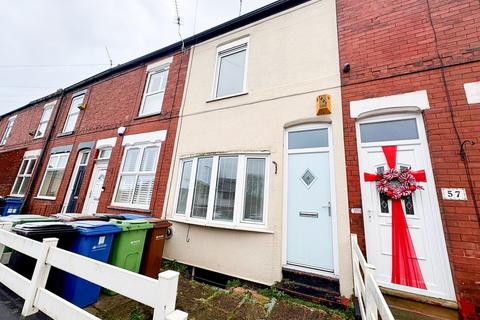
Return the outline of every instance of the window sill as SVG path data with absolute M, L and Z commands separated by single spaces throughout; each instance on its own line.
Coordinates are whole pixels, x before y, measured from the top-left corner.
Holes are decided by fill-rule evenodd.
M 71 131 L 67 132 L 63 132 L 58 134 L 57 137 L 61 137 L 66 136 L 73 135 L 75 131 Z
M 8 197 L 23 198 L 24 198 L 25 195 L 13 194 L 9 194 Z
M 206 222 L 191 220 L 189 220 L 177 217 L 167 217 L 167 220 L 185 224 L 192 225 L 202 226 L 214 228 L 234 230 L 252 232 L 271 234 L 274 234 L 274 231 L 268 229 L 257 227 L 242 226 L 234 225 L 217 224 L 209 222 L 204 221 Z
M 113 205 L 109 205 L 111 206 L 107 206 L 107 209 L 115 210 L 120 211 L 127 211 L 132 212 L 145 213 L 150 214 L 152 210 L 139 208 L 129 207 L 125 207 Z
M 44 138 L 44 136 L 40 136 L 36 137 L 33 137 L 33 140 L 36 140 Z
M 139 115 L 136 117 L 132 119 L 134 120 L 139 120 L 143 119 L 157 116 L 161 116 L 162 114 L 161 110 L 160 112 L 151 114 L 143 115 Z
M 40 196 L 36 196 L 38 197 L 34 197 L 34 199 L 45 200 L 53 201 L 56 200 L 56 197 L 52 197 Z
M 247 95 L 249 93 L 247 92 L 243 92 L 241 93 L 225 96 L 219 97 L 211 99 L 206 101 L 206 103 L 210 103 L 214 102 L 231 98 Z

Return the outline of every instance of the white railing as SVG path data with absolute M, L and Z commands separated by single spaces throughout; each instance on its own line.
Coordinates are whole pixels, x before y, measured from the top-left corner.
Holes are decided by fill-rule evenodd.
M 377 320 L 380 314 L 381 319 L 394 320 L 394 318 L 383 296 L 375 279 L 375 266 L 367 263 L 358 245 L 356 233 L 351 235 L 353 269 L 354 283 L 354 293 L 357 298 L 362 320 Z
M 32 278 L 28 279 L 0 263 L 0 282 L 25 300 L 21 316 L 28 316 L 35 313 L 39 310 L 54 319 L 100 320 L 93 315 L 45 289 L 46 284 L 51 266 L 52 266 L 114 291 L 122 295 L 154 308 L 153 320 L 187 320 L 187 313 L 175 309 L 179 272 L 166 271 L 159 274 L 158 280 L 147 277 L 55 247 L 59 240 L 55 238 L 44 239 L 41 243 L 8 231 L 12 229 L 10 223 L 0 223 L 0 253 L 6 245 L 16 251 L 21 252 L 37 260 Z

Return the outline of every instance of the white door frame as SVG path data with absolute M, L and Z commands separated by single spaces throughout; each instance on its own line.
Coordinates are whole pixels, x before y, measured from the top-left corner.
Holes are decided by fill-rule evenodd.
M 95 183 L 94 178 L 95 180 L 96 174 L 95 174 L 98 169 L 99 165 L 100 164 L 105 164 L 105 170 L 107 170 L 108 172 L 109 159 L 97 159 L 94 166 L 89 184 L 89 186 L 87 190 L 87 196 L 84 201 L 81 214 L 89 214 L 85 212 L 89 199 L 89 193 L 92 192 L 92 189 Z
M 361 169 L 365 167 L 365 160 L 362 156 L 362 147 L 384 146 L 395 145 L 406 145 L 415 144 L 415 141 L 399 140 L 401 141 L 387 141 L 368 143 L 361 143 L 360 124 L 407 119 L 416 119 L 419 137 L 416 143 L 421 144 L 426 167 L 418 169 L 424 169 L 426 174 L 429 192 L 430 206 L 433 212 L 432 216 L 433 220 L 429 222 L 431 229 L 439 235 L 440 239 L 445 240 L 436 242 L 438 252 L 445 252 L 439 257 L 441 265 L 444 267 L 443 273 L 445 283 L 449 284 L 446 294 L 441 296 L 428 294 L 428 296 L 456 301 L 452 277 L 446 245 L 446 241 L 440 214 L 439 202 L 437 197 L 436 188 L 431 161 L 427 137 L 422 114 L 418 112 L 402 112 L 400 113 L 385 114 L 357 119 L 356 124 L 356 133 L 358 161 L 361 179 L 363 173 Z M 363 219 L 366 233 L 367 228 L 365 224 L 367 211 L 363 206 L 368 202 L 366 198 L 368 192 L 365 188 L 364 184 L 360 182 L 362 203 Z M 391 284 L 391 287 L 398 290 L 409 292 L 420 295 L 426 295 L 424 290 Z M 365 234 L 366 247 L 368 247 L 367 235 Z M 368 249 L 367 251 L 367 260 L 368 258 Z
M 61 212 L 61 213 L 65 213 L 68 206 L 75 182 L 78 172 L 80 164 L 82 158 L 81 155 L 85 153 L 88 153 L 88 155 L 85 166 L 87 166 L 90 158 L 91 153 L 92 149 L 82 149 L 84 150 L 80 150 L 77 154 L 77 157 L 75 163 L 73 172 L 70 178 L 69 185 L 62 205 Z
M 334 166 L 333 143 L 331 123 L 318 123 L 316 124 L 307 124 L 299 125 L 287 128 L 284 131 L 284 143 L 283 158 L 284 162 L 283 181 L 283 217 L 282 222 L 283 226 L 282 237 L 282 267 L 299 270 L 300 271 L 338 278 L 339 274 L 338 240 L 337 219 L 337 211 L 335 191 L 335 175 Z M 320 129 L 324 129 L 328 129 L 328 147 L 303 149 L 299 149 L 290 153 L 305 153 L 328 152 L 329 156 L 330 183 L 331 199 L 332 227 L 333 267 L 334 265 L 333 272 L 331 272 L 303 267 L 287 264 L 287 219 L 288 209 L 287 205 L 288 195 L 288 158 L 289 152 L 288 147 L 288 135 L 290 132 Z

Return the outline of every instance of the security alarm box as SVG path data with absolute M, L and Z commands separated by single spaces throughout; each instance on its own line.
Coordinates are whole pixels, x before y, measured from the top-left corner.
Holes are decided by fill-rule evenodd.
M 332 114 L 331 113 L 331 99 L 330 95 L 326 94 L 318 96 L 317 95 L 316 102 L 316 115 Z

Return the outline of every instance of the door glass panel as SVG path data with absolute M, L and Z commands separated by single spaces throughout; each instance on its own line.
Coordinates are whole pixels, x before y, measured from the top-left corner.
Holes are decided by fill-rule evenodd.
M 389 208 L 388 201 L 389 199 L 387 195 L 383 193 L 380 193 L 380 203 L 381 213 L 389 213 Z M 377 173 L 382 173 L 384 172 L 384 168 L 383 166 L 377 168 Z
M 210 185 L 212 166 L 212 158 L 200 158 L 198 160 L 196 177 L 195 181 L 194 196 L 193 200 L 192 217 L 201 218 L 206 219 L 208 201 Z
M 404 140 L 413 140 L 419 138 L 418 134 L 418 130 L 417 126 L 416 119 L 407 119 L 403 120 L 399 120 L 389 121 L 370 123 L 360 124 L 361 141 L 362 143 L 375 142 L 387 141 Z
M 328 147 L 328 129 L 320 129 L 300 131 L 290 132 L 288 138 L 288 148 L 291 149 L 317 148 L 322 147 Z

